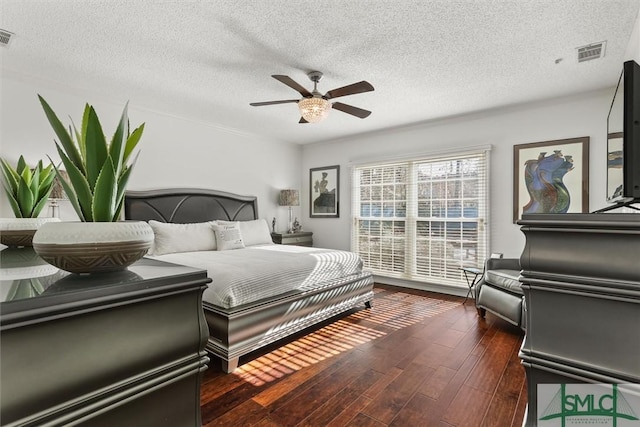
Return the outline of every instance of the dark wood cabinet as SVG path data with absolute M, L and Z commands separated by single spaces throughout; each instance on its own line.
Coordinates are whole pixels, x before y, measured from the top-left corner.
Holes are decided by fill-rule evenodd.
M 539 398 L 539 384 L 604 384 L 640 383 L 640 214 L 598 214 L 526 215 L 518 222 L 527 240 L 520 261 L 522 270 L 520 278 L 525 296 L 527 328 L 520 354 L 527 378 L 528 404 L 526 426 L 538 426 L 539 409 L 545 409 Z M 564 407 L 562 402 L 551 401 L 559 407 Z
M 274 243 L 279 244 L 287 245 L 308 246 L 310 247 L 313 246 L 313 233 L 311 232 L 283 233 L 275 232 L 271 234 Z
M 38 263 L 30 248 L 3 249 L 0 260 L 2 270 L 0 331 L 1 347 L 0 382 L 2 425 L 72 425 L 113 426 L 117 425 L 191 427 L 201 424 L 199 399 L 201 376 L 209 361 L 205 348 L 208 332 L 202 308 L 202 294 L 209 281 L 206 271 L 145 259 L 120 272 L 91 275 L 73 275 L 58 271 L 47 271 L 48 265 Z M 33 276 L 26 274 L 32 266 Z

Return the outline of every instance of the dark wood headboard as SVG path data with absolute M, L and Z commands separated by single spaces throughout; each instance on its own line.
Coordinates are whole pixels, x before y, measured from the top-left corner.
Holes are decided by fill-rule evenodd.
M 243 221 L 258 219 L 257 200 L 256 196 L 243 196 L 230 193 L 206 189 L 173 188 L 139 191 L 127 191 L 125 197 L 125 219 L 140 220 L 148 221 L 153 220 L 172 223 L 195 223 L 213 220 Z

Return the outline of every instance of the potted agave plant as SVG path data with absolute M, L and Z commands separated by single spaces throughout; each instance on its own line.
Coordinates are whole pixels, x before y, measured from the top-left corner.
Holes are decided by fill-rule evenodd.
M 145 255 L 153 242 L 153 231 L 145 221 L 119 221 L 124 202 L 125 189 L 137 157 L 132 156 L 144 130 L 144 123 L 130 133 L 127 106 L 123 110 L 121 118 L 110 142 L 105 137 L 101 124 L 94 108 L 86 104 L 79 130 L 73 123 L 67 130 L 46 101 L 38 96 L 45 114 L 57 137 L 56 148 L 68 175 L 66 180 L 55 167 L 64 190 L 80 221 L 46 224 L 38 229 L 33 239 L 33 248 L 44 260 L 64 270 L 76 273 L 90 273 L 122 270 Z
M 40 213 L 47 203 L 54 182 L 55 172 L 51 164 L 45 167 L 41 159 L 33 169 L 28 166 L 23 156 L 20 157 L 15 168 L 5 159 L 0 159 L 0 166 L 3 176 L 3 185 L 9 203 L 16 218 L 0 218 L 0 243 L 10 247 L 31 246 L 33 236 L 39 226 L 49 221 L 58 221 L 58 219 L 49 217 L 39 218 Z

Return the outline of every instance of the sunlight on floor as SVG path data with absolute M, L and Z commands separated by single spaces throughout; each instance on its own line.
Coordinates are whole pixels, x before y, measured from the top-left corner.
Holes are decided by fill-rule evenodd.
M 459 302 L 445 301 L 427 297 L 402 293 L 378 295 L 373 300 L 373 307 L 368 310 L 361 310 L 298 339 L 241 366 L 232 373 L 238 377 L 256 386 L 260 386 L 331 357 L 387 335 L 384 330 L 397 330 L 420 322 L 425 319 L 447 311 L 460 304 Z M 379 330 L 354 322 L 368 323 L 381 326 Z M 382 293 L 383 289 L 373 289 L 378 294 Z

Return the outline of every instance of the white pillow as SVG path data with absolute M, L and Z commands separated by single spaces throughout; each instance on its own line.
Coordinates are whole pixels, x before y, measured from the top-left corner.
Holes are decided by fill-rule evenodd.
M 239 224 L 240 231 L 245 247 L 256 245 L 273 244 L 273 241 L 269 229 L 269 225 L 265 219 L 259 219 L 255 220 L 233 222 L 225 221 L 217 221 L 218 224 Z
M 165 223 L 153 220 L 149 220 L 149 224 L 153 229 L 155 237 L 153 246 L 149 252 L 149 255 L 160 255 L 179 252 L 186 252 L 199 251 L 216 250 L 216 240 L 214 232 L 210 226 L 215 222 L 193 223 L 182 224 L 174 223 Z
M 217 250 L 220 251 L 235 249 L 240 249 L 245 247 L 238 223 L 225 223 L 223 224 L 218 221 L 217 223 L 210 225 L 215 233 L 217 245 Z

